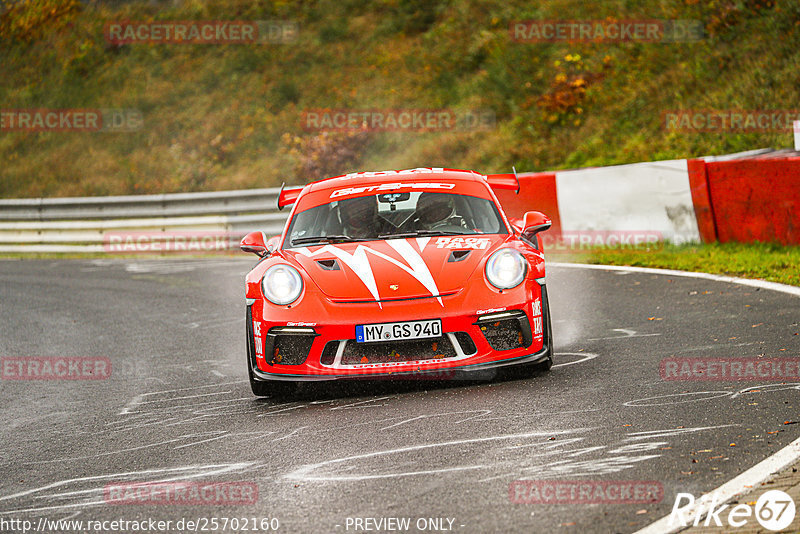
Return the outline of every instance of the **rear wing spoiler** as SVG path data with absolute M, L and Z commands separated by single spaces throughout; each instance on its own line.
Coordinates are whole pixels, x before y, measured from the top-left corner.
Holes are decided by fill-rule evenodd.
M 277 200 L 277 204 L 278 210 L 282 210 L 285 206 L 293 204 L 297 199 L 304 186 L 294 186 L 286 188 L 283 182 Z
M 512 166 L 513 173 L 495 174 L 490 174 L 486 175 L 486 181 L 492 188 L 512 190 L 518 195 L 520 190 L 520 185 L 515 168 Z
M 485 176 L 487 182 L 492 188 L 512 190 L 518 195 L 520 190 L 520 185 L 515 168 L 512 167 L 513 173 L 497 174 L 489 174 Z M 281 186 L 277 201 L 277 206 L 279 210 L 295 202 L 304 188 L 304 186 L 294 186 L 286 187 L 284 182 Z

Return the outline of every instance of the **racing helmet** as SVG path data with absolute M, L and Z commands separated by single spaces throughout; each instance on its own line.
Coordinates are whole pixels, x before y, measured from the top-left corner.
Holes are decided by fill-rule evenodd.
M 445 222 L 455 215 L 455 202 L 452 195 L 445 193 L 435 193 L 425 192 L 418 198 L 416 212 L 420 224 L 428 227 Z
M 376 226 L 378 210 L 377 202 L 374 195 L 342 200 L 339 203 L 339 214 L 343 229 L 347 234 L 356 237 L 363 237 L 373 234 L 377 231 Z

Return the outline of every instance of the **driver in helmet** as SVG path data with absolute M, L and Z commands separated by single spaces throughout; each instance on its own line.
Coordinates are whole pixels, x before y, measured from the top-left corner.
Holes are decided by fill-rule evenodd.
M 339 201 L 339 214 L 344 234 L 353 238 L 365 238 L 377 236 L 381 226 L 378 214 L 378 207 L 376 198 L 374 195 L 349 199 Z
M 457 226 L 461 226 L 461 220 L 456 215 L 455 201 L 452 195 L 445 193 L 436 193 L 424 192 L 418 199 L 416 210 L 416 223 L 417 229 L 425 229 L 430 230 L 449 225 Z

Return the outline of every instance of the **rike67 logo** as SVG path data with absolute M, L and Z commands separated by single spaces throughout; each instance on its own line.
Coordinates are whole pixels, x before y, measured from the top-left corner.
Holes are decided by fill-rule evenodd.
M 669 526 L 678 526 L 686 527 L 691 523 L 695 526 L 715 527 L 740 528 L 748 524 L 754 518 L 765 529 L 772 531 L 779 531 L 785 529 L 791 525 L 795 517 L 796 511 L 795 504 L 791 496 L 781 490 L 770 490 L 761 495 L 755 503 L 754 507 L 749 503 L 742 503 L 732 506 L 723 502 L 718 494 L 712 494 L 710 499 L 700 499 L 696 504 L 694 497 L 688 493 L 678 493 L 668 521 Z M 705 520 L 701 522 L 704 516 Z

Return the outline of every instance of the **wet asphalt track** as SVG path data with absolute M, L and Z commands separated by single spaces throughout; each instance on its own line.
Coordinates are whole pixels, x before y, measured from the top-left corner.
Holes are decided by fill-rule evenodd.
M 658 363 L 666 357 L 800 357 L 800 299 L 784 294 L 726 283 L 672 276 L 552 267 L 547 276 L 557 349 L 552 372 L 534 378 L 477 383 L 356 384 L 304 387 L 296 399 L 279 401 L 253 398 L 246 382 L 244 332 L 243 275 L 254 262 L 246 258 L 199 260 L 0 261 L 0 356 L 106 356 L 113 362 L 111 379 L 98 381 L 0 381 L 0 519 L 116 519 L 278 518 L 281 532 L 355 532 L 347 518 L 411 518 L 412 533 L 418 518 L 446 518 L 441 524 L 457 532 L 633 532 L 670 512 L 676 492 L 705 493 L 800 437 L 800 416 L 797 384 L 766 382 L 703 382 L 663 381 Z M 509 484 L 518 479 L 644 480 L 661 482 L 665 496 L 660 504 L 607 504 L 535 505 L 510 503 Z M 111 483 L 163 480 L 248 481 L 258 485 L 257 504 L 240 506 L 105 505 L 102 488 Z

